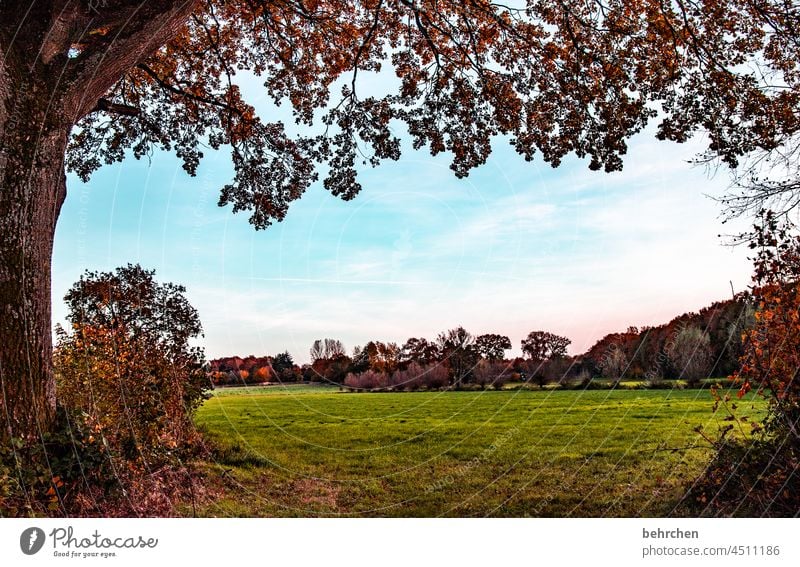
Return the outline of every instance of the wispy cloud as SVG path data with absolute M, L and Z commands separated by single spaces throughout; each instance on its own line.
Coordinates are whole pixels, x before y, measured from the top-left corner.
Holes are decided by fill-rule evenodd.
M 744 224 L 722 227 L 717 204 L 702 195 L 723 193 L 726 178 L 709 179 L 704 172 L 686 163 L 701 146 L 666 144 L 643 135 L 632 140 L 623 173 L 592 173 L 578 159 L 568 159 L 559 169 L 525 162 L 500 142 L 491 161 L 464 180 L 454 179 L 446 155 L 434 158 L 421 154 L 362 173 L 363 193 L 347 204 L 315 185 L 291 210 L 286 221 L 262 232 L 254 232 L 244 217 L 216 207 L 217 190 L 232 174 L 224 159 L 205 163 L 197 179 L 186 178 L 175 159 L 159 153 L 150 164 L 125 160 L 119 167 L 102 170 L 87 187 L 73 180 L 58 230 L 54 268 L 55 319 L 63 318 L 62 295 L 83 269 L 109 269 L 133 260 L 157 269 L 159 278 L 184 283 L 203 320 L 209 355 L 267 353 L 286 349 L 304 361 L 311 341 L 324 336 L 341 337 L 350 347 L 374 339 L 401 341 L 410 336 L 433 336 L 442 330 L 462 323 L 475 332 L 500 332 L 510 335 L 515 345 L 531 329 L 549 329 L 573 338 L 573 351 L 581 351 L 605 333 L 632 324 L 653 324 L 729 295 L 730 281 L 738 291 L 747 286 L 750 269 L 745 250 L 721 247 L 717 233 L 742 229 Z

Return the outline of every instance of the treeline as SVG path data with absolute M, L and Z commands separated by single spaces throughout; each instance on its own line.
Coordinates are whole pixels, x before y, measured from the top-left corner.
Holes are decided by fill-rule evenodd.
M 273 382 L 295 382 L 303 380 L 302 369 L 295 364 L 292 356 L 287 351 L 273 356 L 256 357 L 251 355 L 243 358 L 238 356 L 221 358 L 210 361 L 209 366 L 209 377 L 214 385 L 235 385 L 258 384 Z
M 710 376 L 717 377 L 730 375 L 738 369 L 740 358 L 744 351 L 742 336 L 745 331 L 753 326 L 755 309 L 750 293 L 740 293 L 730 300 L 716 302 L 698 312 L 686 313 L 675 318 L 667 324 L 644 328 L 629 327 L 626 332 L 609 334 L 601 339 L 584 354 L 577 358 L 581 366 L 593 375 L 602 375 L 613 380 L 625 379 L 655 382 L 665 379 L 684 379 L 691 383 Z
M 754 323 L 754 311 L 749 294 L 740 294 L 730 300 L 718 302 L 695 313 L 686 313 L 663 325 L 643 328 L 629 327 L 625 332 L 606 335 L 584 354 L 573 356 L 566 354 L 571 339 L 545 331 L 532 331 L 521 343 L 522 357 L 508 359 L 505 353 L 513 347 L 509 338 L 499 334 L 474 335 L 462 327 L 442 332 L 434 339 L 411 337 L 402 345 L 392 342 L 371 341 L 348 352 L 341 341 L 334 339 L 315 340 L 310 349 L 311 364 L 297 366 L 288 352 L 266 357 L 232 357 L 213 360 L 210 364 L 210 375 L 214 385 L 277 382 L 322 382 L 341 385 L 354 390 L 409 390 L 455 388 L 501 388 L 509 381 L 531 382 L 542 386 L 553 383 L 569 386 L 587 386 L 595 379 L 607 379 L 612 386 L 623 380 L 646 381 L 653 386 L 665 380 L 682 379 L 692 385 L 709 376 L 727 376 L 735 371 L 742 352 L 741 334 Z

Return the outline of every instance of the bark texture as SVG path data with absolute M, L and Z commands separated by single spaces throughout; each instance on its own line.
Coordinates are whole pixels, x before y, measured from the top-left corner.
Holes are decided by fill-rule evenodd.
M 13 437 L 34 439 L 50 429 L 55 413 L 56 402 L 52 355 L 51 300 L 51 261 L 56 223 L 66 195 L 65 154 L 71 129 L 82 116 L 99 109 L 98 101 L 127 70 L 146 58 L 181 30 L 196 4 L 196 0 L 170 0 L 154 2 L 115 0 L 97 4 L 68 0 L 33 3 L 9 0 L 0 4 L 0 441 Z M 75 42 L 96 30 L 114 28 L 113 40 L 77 55 L 70 51 Z
M 55 394 L 52 367 L 51 302 L 51 259 L 56 221 L 66 194 L 64 155 L 69 127 L 65 124 L 44 124 L 44 112 L 37 100 L 37 86 L 23 83 L 15 92 L 0 140 L 0 293 L 0 414 L 3 420 L 4 436 L 32 437 L 47 430 L 54 416 Z M 41 129 L 27 130 L 26 125 L 41 124 Z

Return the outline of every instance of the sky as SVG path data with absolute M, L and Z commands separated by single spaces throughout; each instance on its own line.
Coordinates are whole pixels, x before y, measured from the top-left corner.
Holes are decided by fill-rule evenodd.
M 63 322 L 66 311 L 62 297 L 85 270 L 109 270 L 133 262 L 156 271 L 156 279 L 184 284 L 189 301 L 197 308 L 204 328 L 202 343 L 208 357 L 262 355 L 288 350 L 298 363 L 306 362 L 314 338 L 340 338 L 349 349 L 372 340 L 403 342 L 410 336 L 434 338 L 439 332 L 462 324 L 474 334 L 494 332 L 509 336 L 518 355 L 520 340 L 533 330 L 548 330 L 571 338 L 570 353 L 582 353 L 605 333 L 665 322 L 684 312 L 696 310 L 748 287 L 752 267 L 745 248 L 726 246 L 718 234 L 741 232 L 750 221 L 722 225 L 720 205 L 708 196 L 723 195 L 729 180 L 724 170 L 711 177 L 705 169 L 687 163 L 704 147 L 702 138 L 682 145 L 657 141 L 650 130 L 632 138 L 622 173 L 590 172 L 586 162 L 570 156 L 555 170 L 539 159 L 527 163 L 502 140 L 497 140 L 490 161 L 460 181 L 450 172 L 448 155 L 433 156 L 407 147 L 400 161 L 361 171 L 362 193 L 349 203 L 332 196 L 318 183 L 291 207 L 286 220 L 263 231 L 255 231 L 244 215 L 217 206 L 220 188 L 234 176 L 228 153 L 208 151 L 195 178 L 188 176 L 173 155 L 157 152 L 148 160 L 129 159 L 100 169 L 87 184 L 68 175 L 68 195 L 57 226 L 53 265 L 53 323 Z

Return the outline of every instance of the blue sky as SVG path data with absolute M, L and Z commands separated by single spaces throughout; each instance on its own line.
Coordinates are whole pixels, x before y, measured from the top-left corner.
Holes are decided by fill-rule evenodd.
M 157 152 L 149 162 L 132 159 L 101 169 L 87 185 L 69 176 L 68 195 L 58 224 L 53 264 L 54 322 L 64 321 L 63 295 L 85 269 L 108 270 L 132 261 L 156 270 L 159 280 L 185 284 L 190 302 L 198 308 L 205 331 L 204 344 L 208 356 L 266 354 L 289 350 L 299 362 L 307 361 L 309 344 L 318 337 L 340 338 L 349 349 L 372 339 L 402 342 L 411 335 L 432 338 L 440 331 L 462 324 L 474 333 L 497 332 L 510 336 L 518 354 L 519 341 L 531 330 L 549 330 L 572 338 L 571 352 L 581 352 L 606 333 L 633 325 L 655 324 L 730 296 L 730 281 L 738 292 L 748 285 L 751 266 L 745 249 L 724 247 L 717 235 L 747 226 L 747 222 L 722 226 L 719 205 L 703 194 L 722 195 L 728 182 L 725 171 L 713 177 L 687 163 L 702 146 L 702 139 L 685 145 L 656 141 L 649 132 L 632 139 L 623 173 L 589 172 L 585 162 L 570 157 L 556 170 L 539 160 L 528 164 L 500 139 L 488 164 L 459 181 L 448 168 L 448 157 L 407 150 L 400 161 L 362 172 L 363 193 L 348 204 L 330 195 L 317 183 L 290 211 L 286 220 L 264 231 L 254 231 L 245 216 L 217 206 L 219 188 L 233 177 L 227 153 L 209 152 L 194 179 L 185 174 L 174 156 Z

